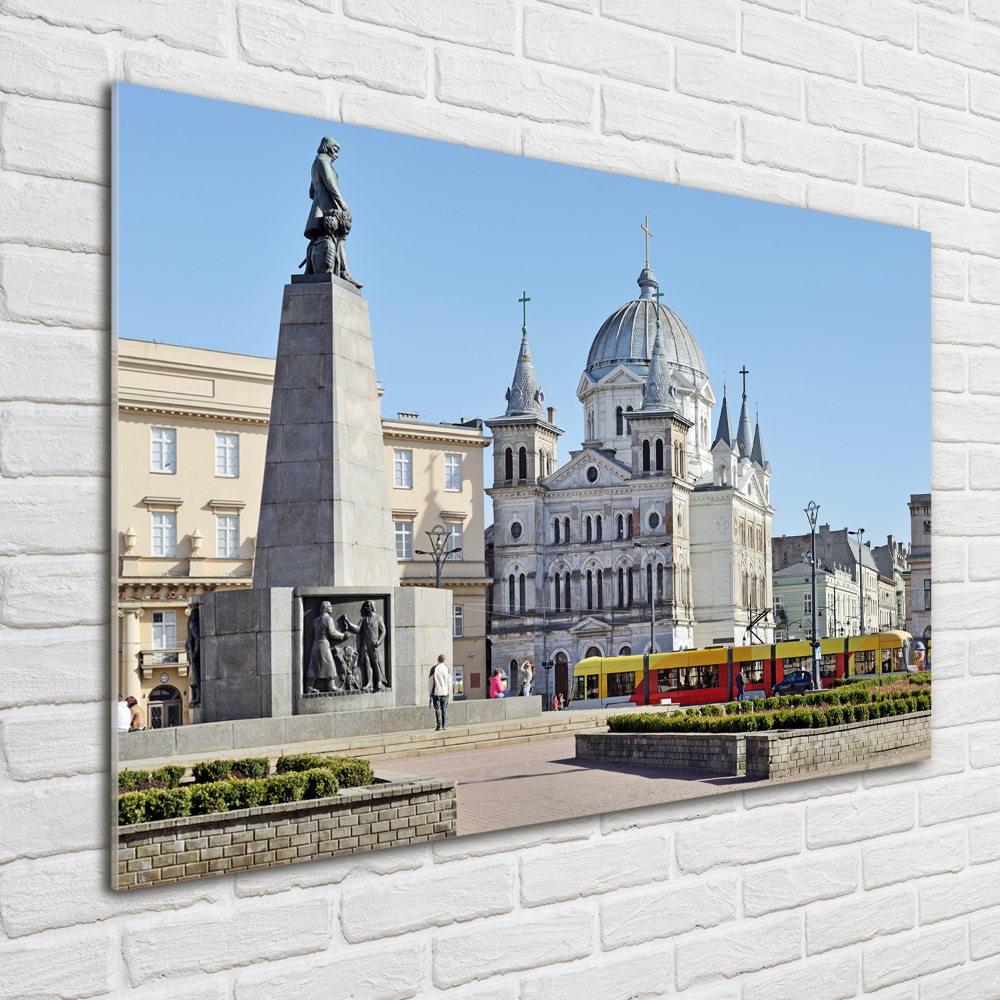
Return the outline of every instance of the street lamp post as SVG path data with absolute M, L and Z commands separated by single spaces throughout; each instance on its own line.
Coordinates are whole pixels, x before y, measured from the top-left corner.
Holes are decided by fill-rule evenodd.
M 812 572 L 811 595 L 812 636 L 811 643 L 813 654 L 813 686 L 815 690 L 819 690 L 821 686 L 820 673 L 820 641 L 818 635 L 817 592 L 816 569 L 816 525 L 820 506 L 811 500 L 805 509 L 811 530 L 811 551 L 810 556 Z
M 449 556 L 462 551 L 461 547 L 447 549 L 448 534 L 445 528 L 440 524 L 425 533 L 430 539 L 432 550 L 414 550 L 415 554 L 430 555 L 435 564 L 436 576 L 435 588 L 441 589 L 442 564 Z
M 858 565 L 858 573 L 860 602 L 860 634 L 865 635 L 865 622 L 864 618 L 865 608 L 864 582 L 863 573 L 863 554 L 862 547 L 864 528 L 859 528 L 858 530 L 849 532 L 849 534 L 856 535 L 859 542 Z
M 653 567 L 655 551 L 658 549 L 669 548 L 669 544 L 665 543 L 657 545 L 644 546 L 638 542 L 632 543 L 649 561 L 650 624 L 650 657 L 655 653 L 655 596 L 656 588 L 655 571 Z M 644 665 L 644 705 L 650 705 L 649 678 L 649 657 L 645 657 Z

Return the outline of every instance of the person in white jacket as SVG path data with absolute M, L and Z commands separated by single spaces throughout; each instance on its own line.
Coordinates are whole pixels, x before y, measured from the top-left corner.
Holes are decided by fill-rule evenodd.
M 437 724 L 435 731 L 447 730 L 447 715 L 448 703 L 452 687 L 452 677 L 450 669 L 446 664 L 444 654 L 440 654 L 437 663 L 432 669 L 429 676 L 429 693 L 435 712 Z

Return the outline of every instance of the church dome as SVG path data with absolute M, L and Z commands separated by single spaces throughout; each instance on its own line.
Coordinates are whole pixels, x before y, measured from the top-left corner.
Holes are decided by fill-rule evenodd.
M 637 281 L 641 290 L 639 298 L 622 305 L 603 323 L 591 346 L 585 370 L 595 381 L 620 364 L 624 364 L 643 377 L 647 375 L 656 333 L 656 300 L 653 293 L 657 286 L 655 276 L 649 268 L 644 268 Z M 705 362 L 695 337 L 683 322 L 669 307 L 659 304 L 662 348 L 669 365 L 699 380 L 708 378 Z

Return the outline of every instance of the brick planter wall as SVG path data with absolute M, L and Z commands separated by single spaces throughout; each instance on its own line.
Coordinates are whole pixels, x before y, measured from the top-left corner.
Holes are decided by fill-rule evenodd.
M 663 733 L 582 733 L 576 735 L 576 757 L 620 764 L 654 767 L 693 769 L 721 775 L 766 778 L 786 777 L 846 765 L 856 765 L 923 745 L 930 756 L 930 711 L 900 716 L 817 729 L 735 734 Z
M 119 827 L 118 889 L 126 889 L 282 864 L 456 836 L 456 783 L 434 779 L 427 779 L 346 789 L 337 796 L 151 822 Z

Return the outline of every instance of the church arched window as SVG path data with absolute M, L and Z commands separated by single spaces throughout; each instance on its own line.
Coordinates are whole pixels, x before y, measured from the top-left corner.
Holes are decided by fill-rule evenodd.
M 629 513 L 627 516 L 627 536 L 630 540 L 634 537 L 633 518 L 633 514 Z
M 642 457 L 641 459 L 643 472 L 650 472 L 650 448 L 648 440 L 644 440 L 642 444 Z
M 593 411 L 589 411 L 587 417 L 588 440 L 593 440 L 595 436 L 595 428 Z
M 553 523 L 553 540 L 554 544 L 560 544 L 560 520 L 556 518 Z
M 626 408 L 626 424 L 627 432 L 630 436 L 632 432 L 631 424 L 627 418 L 627 414 L 633 410 L 633 406 L 629 405 Z
M 585 540 L 588 542 L 592 541 L 593 532 L 592 519 L 588 514 L 585 520 Z
M 652 563 L 648 563 L 646 570 L 647 570 L 646 575 L 647 601 L 651 602 L 653 598 L 653 568 Z
M 521 614 L 525 614 L 526 602 L 526 579 L 524 573 L 520 574 L 518 582 L 519 586 L 519 610 Z
M 603 609 L 603 574 L 602 570 L 598 570 L 596 576 L 597 606 L 598 610 Z
M 564 520 L 564 543 L 569 543 L 571 540 L 570 524 L 570 520 L 567 516 Z
M 586 606 L 588 610 L 593 610 L 593 576 L 592 572 L 588 570 L 586 574 Z
M 622 540 L 624 537 L 624 520 L 623 515 L 619 514 L 617 517 L 617 539 Z
M 561 596 L 560 592 L 561 586 L 561 579 L 558 573 L 554 577 L 554 611 L 561 611 Z
M 505 480 L 510 482 L 513 478 L 513 454 L 512 449 L 508 447 L 505 450 Z
M 664 465 L 664 454 L 663 441 L 658 438 L 655 444 L 655 467 L 656 471 L 663 471 Z
M 518 455 L 518 480 L 527 480 L 527 453 L 525 447 L 520 447 Z
M 657 564 L 657 597 L 662 600 L 664 595 L 664 568 L 663 564 Z
M 629 567 L 627 571 L 627 603 L 629 607 L 633 606 L 635 593 L 634 582 L 634 571 L 633 567 Z
M 624 421 L 623 410 L 621 406 L 616 407 L 616 433 L 619 438 L 624 435 Z
M 596 539 L 599 541 L 603 539 L 603 520 L 601 515 L 596 515 Z
M 515 578 L 513 574 L 510 574 L 508 581 L 508 606 L 510 614 L 514 614 L 516 610 L 515 599 Z
M 541 477 L 545 475 L 545 456 L 544 451 L 540 448 L 538 455 L 538 477 Z
M 720 483 L 723 487 L 727 485 L 727 470 L 725 465 L 719 467 Z
M 617 604 L 619 608 L 624 607 L 624 572 L 622 568 L 619 568 L 617 572 Z
M 564 576 L 564 602 L 565 610 L 571 610 L 571 576 L 570 572 L 566 572 Z

